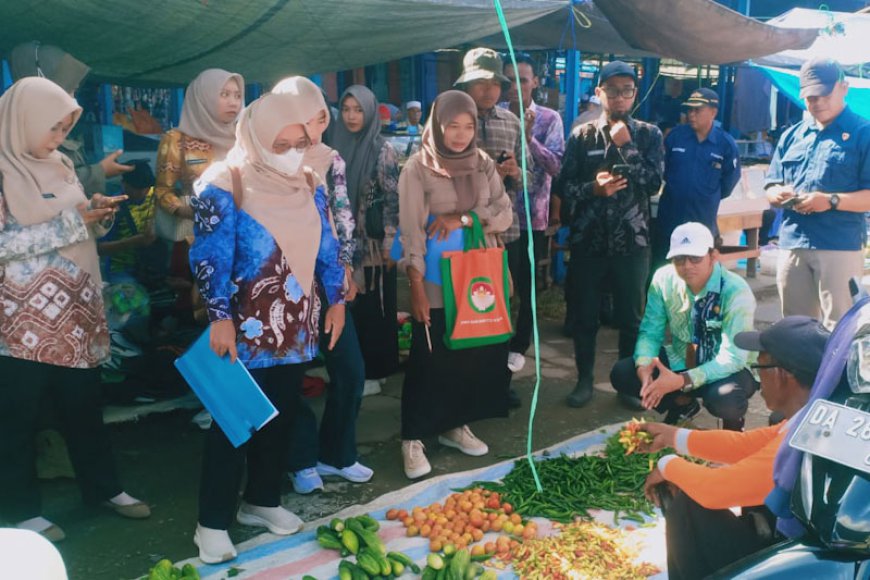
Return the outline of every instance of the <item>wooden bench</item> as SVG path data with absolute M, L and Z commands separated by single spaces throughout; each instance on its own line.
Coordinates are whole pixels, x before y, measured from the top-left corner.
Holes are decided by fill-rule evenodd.
M 762 211 L 758 210 L 744 212 L 724 214 L 717 217 L 717 223 L 720 233 L 735 231 L 745 231 L 746 239 L 746 246 L 724 246 L 719 249 L 723 261 L 746 259 L 746 276 L 753 279 L 756 275 L 757 262 L 760 255 L 759 240 L 759 234 L 762 223 Z

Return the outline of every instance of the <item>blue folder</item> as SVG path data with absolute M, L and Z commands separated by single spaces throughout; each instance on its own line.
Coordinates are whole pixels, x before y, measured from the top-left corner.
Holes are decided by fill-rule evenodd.
M 242 363 L 238 359 L 234 364 L 230 363 L 229 356 L 219 357 L 209 346 L 210 329 L 207 329 L 174 364 L 232 444 L 237 447 L 243 444 L 257 431 L 278 415 L 278 411 L 267 397 Z
M 450 251 L 460 251 L 464 249 L 464 228 L 457 228 L 444 240 L 440 240 L 436 238 L 428 239 L 425 260 L 426 271 L 424 277 L 424 279 L 437 285 L 442 285 L 442 280 L 440 264 L 442 253 Z M 402 258 L 403 248 L 400 239 L 401 231 L 397 230 L 390 256 L 392 260 L 398 261 Z M 435 220 L 431 215 L 426 225 L 430 224 Z

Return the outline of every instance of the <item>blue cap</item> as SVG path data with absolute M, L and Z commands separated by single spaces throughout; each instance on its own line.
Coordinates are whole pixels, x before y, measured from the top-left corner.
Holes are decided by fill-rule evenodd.
M 599 87 L 608 79 L 615 76 L 628 76 L 637 82 L 637 74 L 634 67 L 622 61 L 613 61 L 602 67 L 599 74 Z
M 714 90 L 707 88 L 699 88 L 691 93 L 690 97 L 681 105 L 685 107 L 696 108 L 706 106 L 716 108 L 719 106 L 719 96 Z
M 811 386 L 821 365 L 830 332 L 818 321 L 808 316 L 787 316 L 762 332 L 752 331 L 738 333 L 733 340 L 738 348 L 750 351 L 767 352 L 779 363 L 781 367 L 792 374 L 804 385 Z

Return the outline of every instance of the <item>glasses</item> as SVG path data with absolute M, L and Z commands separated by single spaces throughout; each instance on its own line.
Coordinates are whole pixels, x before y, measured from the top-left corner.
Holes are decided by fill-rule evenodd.
M 751 363 L 750 368 L 754 370 L 764 369 L 777 368 L 781 368 L 781 366 L 777 364 L 759 364 L 755 363 L 757 364 L 752 364 Z
M 603 91 L 609 99 L 614 99 L 620 97 L 627 99 L 633 98 L 636 95 L 637 89 L 634 87 L 630 88 L 619 89 L 613 88 L 607 88 L 603 89 Z
M 705 256 L 676 256 L 672 258 L 672 262 L 676 265 L 683 266 L 687 260 L 692 264 L 696 265 L 701 263 L 704 260 Z

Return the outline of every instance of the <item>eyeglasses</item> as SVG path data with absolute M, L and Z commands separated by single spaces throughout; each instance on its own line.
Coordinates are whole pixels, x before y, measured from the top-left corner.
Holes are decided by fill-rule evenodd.
M 750 368 L 754 370 L 764 369 L 777 368 L 781 368 L 781 365 L 777 364 L 759 364 L 755 363 L 757 364 L 752 364 L 751 363 Z
M 681 266 L 685 264 L 686 260 L 695 265 L 699 264 L 703 261 L 705 256 L 676 256 L 672 258 L 672 262 L 677 265 Z
M 603 89 L 603 91 L 609 99 L 614 99 L 620 97 L 627 99 L 633 98 L 637 91 L 636 86 L 631 88 L 618 89 L 614 88 L 607 88 Z

